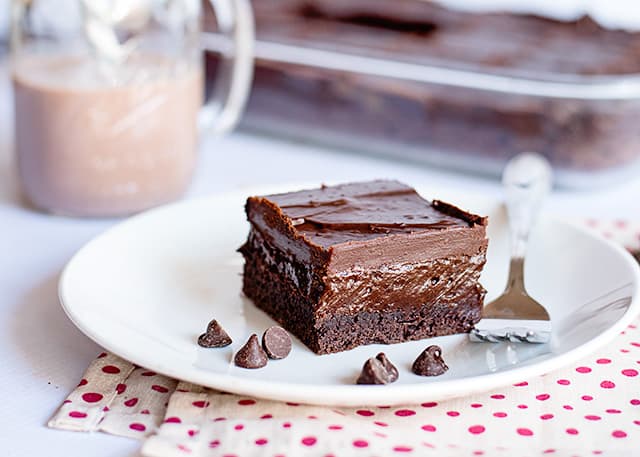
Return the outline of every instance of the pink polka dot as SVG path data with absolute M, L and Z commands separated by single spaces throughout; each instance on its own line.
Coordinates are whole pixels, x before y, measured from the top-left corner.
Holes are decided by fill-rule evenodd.
M 503 412 L 497 412 L 493 413 L 494 418 L 495 417 L 502 418 L 507 417 L 507 413 Z
M 90 393 L 83 393 L 82 398 L 85 402 L 89 403 L 93 403 L 98 402 L 103 399 L 103 395 L 98 393 L 92 392 L 88 392 Z
M 484 455 L 484 451 L 479 450 L 475 450 L 473 453 L 473 455 L 477 456 L 481 456 Z
M 592 421 L 596 421 L 601 420 L 601 417 L 596 415 L 587 415 L 586 414 L 585 419 Z
M 373 411 L 369 410 L 358 410 L 357 409 L 356 414 L 367 417 L 375 415 L 375 414 Z
M 558 379 L 557 382 L 557 384 L 562 385 L 569 385 L 571 384 L 569 380 L 565 379 Z
M 342 430 L 343 428 L 343 426 L 339 425 L 329 425 L 328 428 L 330 430 Z
M 284 422 L 282 425 L 283 428 L 291 428 L 291 423 L 289 422 Z
M 627 433 L 621 430 L 614 430 L 611 434 L 613 437 L 618 438 L 623 438 L 627 437 Z
M 430 408 L 435 407 L 439 404 L 436 402 L 426 402 L 421 404 L 421 406 L 425 408 Z
M 302 437 L 301 443 L 305 446 L 312 446 L 316 444 L 317 440 L 317 438 L 312 436 L 308 436 L 303 438 Z
M 412 410 L 408 409 L 402 409 L 395 411 L 395 413 L 393 413 L 397 416 L 402 417 L 412 416 L 416 414 L 416 412 Z
M 268 442 L 269 441 L 265 438 L 259 438 L 255 440 L 255 444 L 259 446 L 262 446 L 267 444 Z
M 369 446 L 369 444 L 367 441 L 359 439 L 360 440 L 354 440 L 353 443 L 352 443 L 354 447 L 361 448 L 365 448 Z
M 234 426 L 234 430 L 239 431 L 244 429 L 244 425 L 241 424 L 237 424 Z
M 185 453 L 190 453 L 192 452 L 190 448 L 182 444 L 178 444 L 177 447 L 177 449 Z
M 524 436 L 532 436 L 533 434 L 533 433 L 530 429 L 526 428 L 519 428 L 516 430 L 519 435 Z
M 551 448 L 545 450 L 544 449 L 543 454 L 548 454 L 555 453 L 555 449 Z
M 568 434 L 571 435 L 578 435 L 578 430 L 574 428 L 568 428 L 564 431 Z
M 181 423 L 181 419 L 178 417 L 173 416 L 173 417 L 166 418 L 164 422 L 167 423 Z
M 133 430 L 142 432 L 146 430 L 146 426 L 140 423 L 131 423 L 129 426 L 130 429 Z
M 566 410 L 573 410 L 573 407 L 570 405 L 563 405 L 563 408 Z
M 592 454 L 595 455 L 601 455 L 602 453 L 602 451 L 600 450 L 596 450 L 592 451 Z
M 198 430 L 188 430 L 188 436 L 192 437 L 196 436 L 199 432 Z
M 117 367 L 112 365 L 107 365 L 101 368 L 104 373 L 111 374 L 116 374 L 120 373 L 121 370 Z
M 640 420 L 635 420 L 632 422 L 636 425 L 640 425 Z
M 121 383 L 118 383 L 116 387 L 116 392 L 118 395 L 123 393 L 125 392 L 127 387 L 125 384 Z
M 124 401 L 124 405 L 128 407 L 132 407 L 136 405 L 138 402 L 138 398 L 135 397 L 128 400 Z
M 140 411 L 140 414 L 150 414 L 150 411 L 148 409 L 144 409 Z
M 528 382 L 524 381 L 522 382 L 520 382 L 518 383 L 512 385 L 518 387 L 528 386 Z
M 447 411 L 447 413 L 446 414 L 451 417 L 456 417 L 460 415 L 460 413 L 456 411 Z
M 220 445 L 220 441 L 218 440 L 214 440 L 210 442 L 209 443 L 209 448 L 216 448 Z
M 267 419 L 272 419 L 273 417 L 273 415 L 269 414 L 265 414 L 261 416 L 260 415 L 260 419 L 266 420 Z
M 208 401 L 200 400 L 196 400 L 198 401 L 193 401 L 192 404 L 194 407 L 201 408 L 205 408 L 209 406 L 209 402 Z
M 163 386 L 157 385 L 153 385 L 152 384 L 151 389 L 160 393 L 166 393 L 170 390 L 169 389 Z
M 141 376 L 149 377 L 151 376 L 155 376 L 156 374 L 155 372 L 151 371 L 146 371 L 142 373 L 141 372 Z
M 591 368 L 585 366 L 581 366 L 574 369 L 579 373 L 584 373 L 582 374 L 589 373 L 592 371 Z
M 314 415 L 310 415 L 306 417 L 309 419 L 314 420 L 318 419 L 318 417 Z
M 72 402 L 71 400 L 67 399 L 66 398 L 63 402 L 63 404 L 67 404 Z
M 545 393 L 546 394 L 542 394 L 536 395 L 536 399 L 541 401 L 545 401 L 549 399 L 550 397 L 550 395 Z
M 228 419 L 225 417 L 216 417 L 218 418 L 214 418 L 213 421 L 214 422 L 226 421 Z
M 593 397 L 589 395 L 584 395 L 580 398 L 585 401 L 589 401 L 593 400 Z
M 616 409 L 606 409 L 606 412 L 610 414 L 620 414 L 621 412 L 620 410 Z
M 624 375 L 630 377 L 634 377 L 638 375 L 638 371 L 634 369 L 624 369 L 620 372 Z
M 299 406 L 299 403 L 293 402 L 287 402 L 284 404 L 295 407 Z
M 630 344 L 635 347 L 640 347 L 640 343 L 638 342 L 631 342 Z
M 485 431 L 485 427 L 481 425 L 474 425 L 470 427 L 469 426 L 468 430 L 470 433 L 475 434 L 480 434 L 484 432 Z
M 396 452 L 402 453 L 411 452 L 413 451 L 413 448 L 408 446 L 396 446 L 392 449 Z
M 543 420 L 549 420 L 553 418 L 555 416 L 552 414 L 548 413 L 540 416 L 540 419 Z
M 87 416 L 87 414 L 83 412 L 75 411 L 70 411 L 68 415 L 73 418 L 86 418 Z
M 603 381 L 600 384 L 601 387 L 607 389 L 615 388 L 615 383 L 611 381 L 607 380 Z
M 476 403 L 472 403 L 470 406 L 470 407 L 475 408 L 479 408 L 483 406 L 482 404 Z
M 422 430 L 430 432 L 434 432 L 436 431 L 436 427 L 435 426 L 430 424 L 426 424 L 421 427 Z
M 257 402 L 255 400 L 251 399 L 242 399 L 237 402 L 238 404 L 244 406 L 253 405 Z
M 387 423 L 379 421 L 374 421 L 373 423 L 376 425 L 383 427 L 387 427 L 388 425 Z
M 631 399 L 630 402 L 630 404 L 636 406 L 640 405 L 640 399 Z
M 81 379 L 78 385 L 78 387 L 80 387 L 88 384 L 88 382 L 85 378 Z
M 490 398 L 495 399 L 503 399 L 506 397 L 502 394 L 494 394 L 490 396 Z
M 529 407 L 525 404 L 520 404 L 516 406 L 520 409 L 526 409 Z
M 607 364 L 611 363 L 611 360 L 607 358 L 600 358 L 596 360 L 597 365 L 598 364 Z

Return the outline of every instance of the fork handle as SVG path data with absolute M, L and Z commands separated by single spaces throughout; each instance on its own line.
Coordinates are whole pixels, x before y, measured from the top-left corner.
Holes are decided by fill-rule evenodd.
M 542 156 L 536 153 L 526 152 L 518 155 L 509 161 L 504 170 L 502 180 L 506 196 L 506 202 L 510 231 L 510 238 L 511 260 L 508 284 L 508 288 L 519 288 L 524 291 L 524 280 L 523 273 L 524 259 L 530 232 L 536 220 L 543 201 L 551 190 L 552 178 L 552 171 L 549 162 Z

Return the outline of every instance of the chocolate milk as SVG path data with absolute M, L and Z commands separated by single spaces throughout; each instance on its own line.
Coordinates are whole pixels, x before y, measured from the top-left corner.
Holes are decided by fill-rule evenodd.
M 35 206 L 55 213 L 84 216 L 110 216 L 125 215 L 176 199 L 187 189 L 195 165 L 197 141 L 197 117 L 203 98 L 201 69 L 196 65 L 179 65 L 156 58 L 143 58 L 122 68 L 106 70 L 89 57 L 34 57 L 14 63 L 13 81 L 15 94 L 16 144 L 19 170 L 25 193 Z

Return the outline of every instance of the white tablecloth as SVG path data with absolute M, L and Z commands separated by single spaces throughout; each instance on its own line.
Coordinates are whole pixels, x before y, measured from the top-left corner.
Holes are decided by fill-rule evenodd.
M 0 63 L 0 387 L 0 454 L 9 457 L 57 456 L 128 457 L 135 455 L 140 442 L 101 434 L 89 435 L 46 429 L 45 423 L 68 393 L 74 388 L 86 367 L 100 350 L 68 321 L 58 303 L 56 289 L 59 272 L 72 254 L 92 237 L 114 224 L 115 220 L 76 220 L 40 214 L 23 207 L 20 200 L 12 155 L 11 134 L 12 130 L 11 101 L 6 65 Z M 497 182 L 480 178 L 467 177 L 411 164 L 342 153 L 308 145 L 292 143 L 243 134 L 235 134 L 222 141 L 204 141 L 197 175 L 187 198 L 246 187 L 294 182 L 346 181 L 380 177 L 396 178 L 411 184 L 427 183 L 432 186 L 455 186 L 470 192 L 498 197 L 501 191 Z M 553 195 L 546 210 L 566 217 L 621 218 L 640 219 L 640 178 L 611 189 L 594 192 L 560 192 Z

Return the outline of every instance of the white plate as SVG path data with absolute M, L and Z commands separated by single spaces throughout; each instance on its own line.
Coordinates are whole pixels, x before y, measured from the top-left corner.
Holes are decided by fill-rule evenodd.
M 465 334 L 391 345 L 371 345 L 332 355 L 317 356 L 296 340 L 290 357 L 255 371 L 234 367 L 231 357 L 251 333 L 260 333 L 275 322 L 241 295 L 242 257 L 235 251 L 245 240 L 248 228 L 243 209 L 246 193 L 234 193 L 193 200 L 156 209 L 127 220 L 88 243 L 68 264 L 60 280 L 59 295 L 67 315 L 87 336 L 112 352 L 136 364 L 176 378 L 235 393 L 293 402 L 342 405 L 387 405 L 436 400 L 486 390 L 547 372 L 583 357 L 614 338 L 639 312 L 640 270 L 629 254 L 619 247 L 587 231 L 556 220 L 542 219 L 532 237 L 526 268 L 526 281 L 530 293 L 548 308 L 554 324 L 553 341 L 548 345 L 518 345 L 469 343 Z M 482 279 L 490 300 L 502 291 L 506 278 L 508 261 L 506 220 L 500 202 L 487 201 L 441 190 L 436 192 L 420 189 L 425 197 L 446 199 L 490 218 L 488 260 Z M 353 384 L 365 359 L 383 350 L 399 369 L 401 378 L 390 386 L 361 386 Z M 439 344 L 450 370 L 436 378 L 418 377 L 409 370 L 416 356 L 429 344 Z M 235 343 L 223 349 L 202 349 L 195 342 L 211 318 L 217 318 L 231 335 Z

